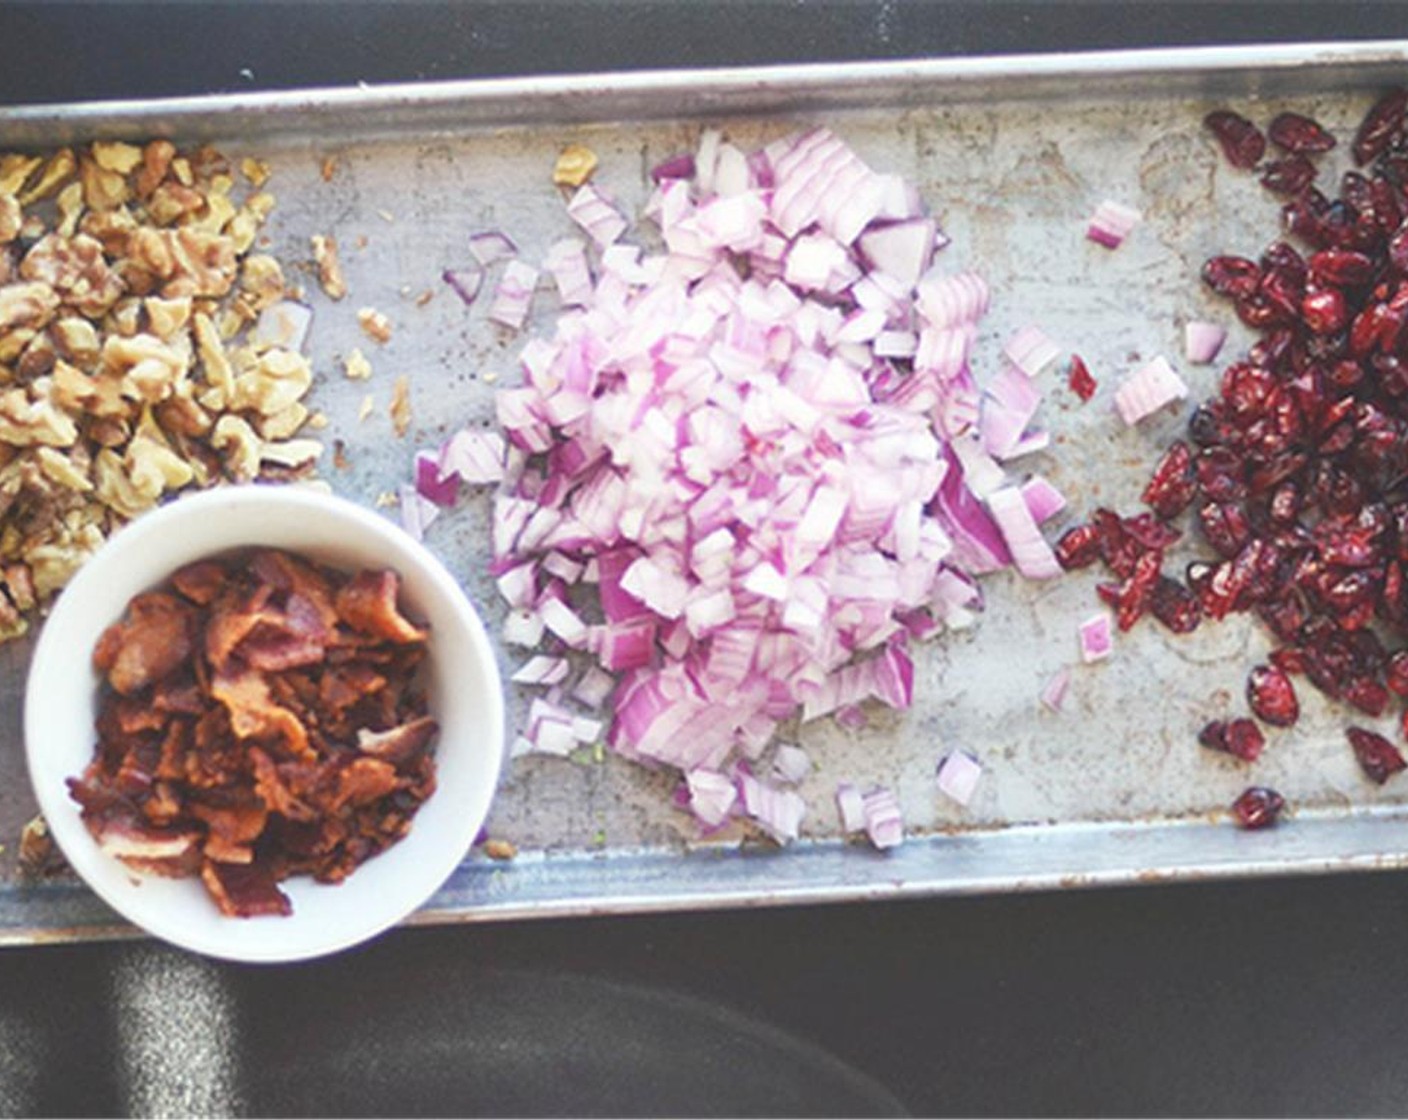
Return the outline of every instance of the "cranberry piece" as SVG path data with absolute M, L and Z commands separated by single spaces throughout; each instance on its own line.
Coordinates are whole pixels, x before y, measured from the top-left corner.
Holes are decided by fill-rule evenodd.
M 1255 167 L 1265 153 L 1266 141 L 1260 130 L 1250 121 L 1235 112 L 1223 109 L 1210 112 L 1204 119 L 1204 124 L 1214 134 L 1220 145 L 1225 157 L 1232 166 L 1245 170 Z
M 1267 723 L 1279 727 L 1288 727 L 1293 725 L 1299 717 L 1299 704 L 1290 678 L 1281 670 L 1272 666 L 1261 665 L 1254 668 L 1249 675 L 1247 686 L 1247 697 L 1254 714 Z
M 1241 298 L 1249 296 L 1256 292 L 1262 277 L 1262 270 L 1255 262 L 1245 258 L 1230 255 L 1210 258 L 1204 265 L 1202 271 L 1202 279 L 1217 293 L 1234 298 Z
M 1388 690 L 1383 684 L 1371 677 L 1360 677 L 1350 682 L 1343 691 L 1343 699 L 1365 713 L 1376 718 L 1382 715 L 1388 704 Z
M 1306 656 L 1305 651 L 1294 647 L 1281 647 L 1271 652 L 1269 656 L 1272 663 L 1278 668 L 1287 673 L 1304 673 L 1306 669 Z
M 1329 249 L 1312 254 L 1308 262 L 1310 271 L 1320 281 L 1337 287 L 1356 286 L 1372 281 L 1375 271 L 1375 264 L 1371 258 L 1362 253 L 1343 249 Z
M 1177 529 L 1149 513 L 1146 513 L 1123 519 L 1121 526 L 1124 533 L 1148 550 L 1164 550 L 1181 538 L 1181 532 Z
M 1151 480 L 1143 492 L 1142 499 L 1159 517 L 1170 519 L 1176 516 L 1191 503 L 1196 493 L 1197 487 L 1192 465 L 1192 455 L 1187 445 L 1182 441 L 1175 441 L 1167 450 L 1154 471 Z
M 1091 374 L 1085 362 L 1077 355 L 1072 355 L 1068 381 L 1069 388 L 1083 401 L 1089 401 L 1095 393 L 1097 388 L 1097 383 Z
M 1267 130 L 1267 136 L 1270 141 L 1287 152 L 1296 153 L 1322 153 L 1336 146 L 1336 139 L 1314 120 L 1293 112 L 1283 112 L 1273 119 Z
M 1249 830 L 1261 829 L 1274 825 L 1285 805 L 1284 798 L 1274 790 L 1264 787 L 1249 787 L 1233 802 L 1232 809 L 1240 826 Z
M 1241 717 L 1228 721 L 1213 721 L 1205 726 L 1199 736 L 1199 742 L 1207 748 L 1231 754 L 1244 761 L 1253 762 L 1261 755 L 1265 744 L 1264 736 L 1260 728 L 1250 719 Z
M 1295 195 L 1304 190 L 1314 180 L 1316 173 L 1316 167 L 1309 159 L 1302 155 L 1296 154 L 1272 161 L 1266 165 L 1260 178 L 1261 184 L 1272 192 L 1284 195 Z
M 1066 532 L 1057 543 L 1054 550 L 1057 559 L 1064 571 L 1087 567 L 1101 556 L 1101 533 L 1093 524 L 1077 525 Z
M 1161 552 L 1151 551 L 1143 553 L 1136 561 L 1133 572 L 1120 589 L 1116 609 L 1116 620 L 1120 631 L 1128 631 L 1149 609 L 1157 583 L 1161 577 L 1160 569 L 1162 560 Z
M 1183 584 L 1167 577 L 1161 577 L 1152 592 L 1149 608 L 1151 613 L 1172 633 L 1188 633 L 1196 629 L 1201 621 L 1202 613 L 1198 599 Z
M 1386 680 L 1388 688 L 1397 695 L 1403 697 L 1408 697 L 1408 649 L 1401 649 L 1393 654 L 1389 659 L 1386 674 Z
M 1302 320 L 1309 329 L 1318 334 L 1331 334 L 1344 328 L 1347 320 L 1347 306 L 1342 293 L 1333 287 L 1314 290 L 1308 289 L 1302 299 L 1300 310 Z
M 1382 785 L 1394 774 L 1408 767 L 1402 754 L 1384 737 L 1370 730 L 1352 726 L 1345 731 L 1362 770 L 1375 783 Z
M 1352 151 L 1355 162 L 1362 166 L 1383 152 L 1402 128 L 1408 103 L 1408 89 L 1394 88 L 1385 93 L 1368 112 L 1359 127 L 1352 146 Z
M 1210 501 L 1204 503 L 1198 510 L 1199 523 L 1206 540 L 1220 556 L 1229 559 L 1239 554 L 1249 540 L 1251 531 L 1247 520 L 1240 507 L 1233 504 Z
M 1200 490 L 1209 498 L 1220 502 L 1238 501 L 1245 497 L 1246 488 L 1242 475 L 1242 461 L 1236 453 L 1226 447 L 1215 447 L 1202 450 L 1195 461 L 1195 471 Z

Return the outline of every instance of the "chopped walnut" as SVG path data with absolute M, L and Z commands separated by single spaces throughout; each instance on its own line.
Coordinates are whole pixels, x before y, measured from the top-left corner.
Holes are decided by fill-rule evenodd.
M 247 257 L 240 276 L 241 297 L 237 302 L 254 315 L 282 299 L 285 293 L 285 282 L 282 270 L 277 260 L 270 256 L 261 254 Z
M 404 437 L 409 429 L 412 417 L 409 390 L 409 379 L 404 375 L 397 377 L 393 385 L 392 399 L 389 408 L 389 412 L 397 437 Z
M 71 446 L 79 435 L 74 420 L 45 396 L 32 400 L 24 389 L 15 388 L 0 392 L 0 440 L 17 447 L 26 447 L 39 445 L 62 448 Z
M 52 319 L 60 304 L 59 296 L 49 284 L 31 281 L 8 284 L 0 288 L 0 335 L 18 328 L 40 329 Z
M 367 307 L 359 310 L 357 314 L 358 322 L 365 334 L 374 341 L 380 344 L 388 343 L 392 335 L 392 324 L 387 316 L 373 308 Z
M 21 833 L 19 849 L 19 866 L 21 874 L 28 879 L 37 879 L 53 873 L 63 862 L 51 835 L 46 822 L 42 816 L 36 816 L 25 825 Z
M 190 319 L 192 310 L 192 300 L 188 297 L 176 299 L 163 299 L 159 297 L 148 297 L 144 302 L 148 326 L 152 334 L 165 341 L 184 333 Z
M 81 232 L 99 241 L 105 254 L 111 257 L 123 257 L 128 254 L 132 235 L 138 228 L 138 222 L 125 207 L 110 211 L 90 212 L 83 215 L 78 227 Z
M 324 451 L 324 446 L 320 441 L 309 439 L 296 439 L 265 443 L 261 451 L 261 461 L 288 467 L 297 467 L 316 461 Z
M 365 395 L 360 403 L 358 411 L 358 418 L 359 422 L 363 422 L 371 416 L 375 409 L 374 397 L 370 394 Z
M 149 142 L 143 150 L 142 168 L 138 173 L 135 184 L 137 198 L 147 199 L 165 179 L 176 154 L 175 146 L 165 139 Z
M 329 155 L 323 159 L 320 166 L 320 175 L 324 182 L 330 182 L 333 178 L 336 172 L 338 163 L 337 157 Z
M 49 334 L 59 355 L 80 368 L 88 369 L 97 363 L 101 348 L 97 330 L 93 323 L 84 318 L 73 316 L 56 320 L 49 328 Z
M 124 142 L 97 142 L 92 145 L 92 156 L 97 165 L 106 171 L 115 172 L 123 176 L 128 175 L 143 160 L 143 149 Z
M 22 193 L 24 185 L 36 169 L 40 167 L 43 161 L 41 157 L 29 156 L 16 153 L 0 155 L 0 194 L 18 197 Z
M 261 451 L 261 442 L 257 434 L 247 421 L 233 414 L 226 414 L 217 421 L 210 440 L 211 446 L 222 455 L 226 470 L 235 481 L 251 481 L 258 475 Z
M 77 170 L 77 162 L 72 149 L 62 149 L 50 159 L 36 182 L 19 197 L 18 201 L 23 206 L 28 206 L 49 196 L 74 176 Z
M 23 219 L 21 204 L 13 196 L 5 195 L 0 195 L 0 244 L 6 244 L 15 240 L 19 235 Z
M 51 232 L 34 244 L 21 262 L 20 271 L 24 279 L 46 283 L 58 294 L 61 301 L 91 318 L 101 317 L 123 293 L 124 283 L 109 267 L 104 256 L 103 245 L 97 240 L 82 233 L 70 239 Z
M 93 210 L 111 210 L 127 202 L 130 197 L 130 191 L 124 173 L 104 168 L 94 157 L 80 158 L 79 172 L 86 205 Z
M 275 414 L 299 401 L 311 385 L 312 371 L 308 360 L 301 355 L 289 350 L 276 348 L 261 353 L 252 368 L 236 377 L 231 402 L 232 407 L 243 410 L 251 409 L 266 417 Z
M 372 368 L 369 362 L 360 349 L 354 348 L 345 360 L 345 373 L 347 378 L 351 380 L 368 380 L 372 374 Z
M 129 338 L 118 336 L 108 338 L 104 343 L 99 362 L 101 372 L 122 382 L 124 395 L 130 399 L 156 403 L 169 397 L 188 370 L 188 361 L 181 351 L 159 338 L 148 334 L 139 334 Z
M 78 228 L 80 219 L 84 213 L 81 183 L 74 182 L 63 188 L 59 193 L 56 206 L 60 221 L 55 231 L 64 237 L 72 237 Z
M 242 173 L 252 186 L 257 189 L 262 187 L 272 175 L 269 163 L 246 156 L 241 162 L 240 167 Z
M 174 226 L 189 216 L 199 213 L 206 205 L 206 197 L 198 189 L 167 181 L 157 188 L 147 200 L 147 217 L 158 226 Z
M 44 475 L 57 484 L 79 492 L 90 492 L 94 488 L 85 469 L 80 469 L 71 457 L 49 447 L 38 447 L 35 453 L 35 459 Z
M 33 380 L 49 373 L 53 368 L 57 359 L 57 353 L 52 340 L 47 333 L 41 332 L 35 334 L 18 358 L 16 364 L 16 371 L 22 379 Z
M 259 418 L 257 425 L 260 436 L 266 440 L 283 440 L 289 438 L 308 422 L 308 408 L 300 402 L 295 402 L 286 408 L 270 415 Z
M 563 149 L 555 164 L 552 177 L 554 184 L 574 188 L 582 186 L 592 175 L 598 164 L 597 155 L 589 148 L 580 144 L 570 144 Z
M 495 838 L 485 839 L 482 847 L 485 855 L 491 859 L 498 861 L 510 861 L 517 857 L 517 847 L 510 841 Z
M 339 256 L 336 237 L 321 235 L 312 235 L 311 242 L 320 283 L 327 295 L 334 300 L 340 300 L 346 297 L 348 291 Z

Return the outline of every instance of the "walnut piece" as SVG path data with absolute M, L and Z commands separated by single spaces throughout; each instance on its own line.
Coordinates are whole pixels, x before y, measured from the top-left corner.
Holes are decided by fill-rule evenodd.
M 61 302 L 92 318 L 101 317 L 123 293 L 125 286 L 121 279 L 107 264 L 102 243 L 84 233 L 68 239 L 56 233 L 49 233 L 34 244 L 21 262 L 20 273 L 24 279 L 46 283 L 58 294 Z
M 0 334 L 20 328 L 38 329 L 48 324 L 60 305 L 60 299 L 52 287 L 46 283 L 33 281 L 8 284 L 0 288 Z
M 389 412 L 397 438 L 402 438 L 407 434 L 412 419 L 408 377 L 402 375 L 397 377 L 393 385 L 392 399 L 389 408 Z
M 373 371 L 369 362 L 360 349 L 354 348 L 345 360 L 345 373 L 347 378 L 351 380 L 369 380 Z
M 311 239 L 312 248 L 321 286 L 327 295 L 334 300 L 341 300 L 347 295 L 348 290 L 342 269 L 336 239 L 329 235 L 313 235 Z
M 13 241 L 18 237 L 22 224 L 22 209 L 18 200 L 11 195 L 0 195 L 0 244 L 6 244 Z
M 367 307 L 359 310 L 357 314 L 358 322 L 365 334 L 371 339 L 379 344 L 386 344 L 392 336 L 392 326 L 388 317 L 374 308 Z

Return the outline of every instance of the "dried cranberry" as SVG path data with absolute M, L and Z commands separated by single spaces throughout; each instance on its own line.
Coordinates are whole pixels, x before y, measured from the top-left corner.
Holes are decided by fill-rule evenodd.
M 1242 717 L 1227 721 L 1210 721 L 1199 734 L 1199 743 L 1210 749 L 1231 754 L 1244 761 L 1255 762 L 1264 749 L 1265 739 L 1259 727 L 1250 719 Z
M 1343 691 L 1342 698 L 1358 709 L 1375 718 L 1383 714 L 1388 702 L 1388 691 L 1384 685 L 1372 677 L 1360 677 L 1350 682 Z
M 1387 685 L 1397 696 L 1408 697 L 1408 649 L 1401 649 L 1393 654 L 1388 661 L 1386 676 Z
M 1331 334 L 1344 328 L 1347 320 L 1347 306 L 1343 295 L 1336 288 L 1313 289 L 1307 288 L 1300 305 L 1301 319 L 1310 330 L 1318 334 Z
M 1242 474 L 1243 464 L 1237 454 L 1225 447 L 1206 448 L 1200 452 L 1195 462 L 1195 472 L 1200 489 L 1209 498 L 1222 502 L 1242 500 L 1246 489 Z
M 1148 513 L 1122 519 L 1122 530 L 1147 550 L 1163 550 L 1175 543 L 1182 535 L 1178 529 Z
M 1346 733 L 1361 768 L 1370 779 L 1380 785 L 1384 784 L 1390 776 L 1408 767 L 1402 754 L 1384 737 L 1372 731 L 1358 727 L 1348 727 Z
M 1250 537 L 1250 527 L 1241 508 L 1234 504 L 1209 501 L 1202 504 L 1198 511 L 1199 524 L 1206 540 L 1220 556 L 1230 559 L 1240 553 Z
M 1160 569 L 1162 557 L 1158 552 L 1150 551 L 1141 555 L 1135 564 L 1133 572 L 1120 589 L 1116 611 L 1117 626 L 1122 631 L 1128 631 L 1150 607 L 1154 591 L 1161 575 Z
M 1161 577 L 1154 588 L 1150 601 L 1149 611 L 1172 633 L 1188 633 L 1196 629 L 1201 621 L 1202 613 L 1198 599 L 1183 584 L 1167 577 Z
M 1262 185 L 1275 193 L 1286 195 L 1295 195 L 1305 189 L 1313 180 L 1316 174 L 1316 167 L 1307 157 L 1298 154 L 1289 156 L 1271 162 L 1266 165 L 1260 179 Z
M 1252 122 L 1231 110 L 1216 110 L 1208 114 L 1204 119 L 1205 126 L 1212 131 L 1219 142 L 1225 157 L 1232 166 L 1246 170 L 1255 167 L 1265 153 L 1266 141 L 1262 133 Z
M 1216 293 L 1234 298 L 1246 297 L 1256 292 L 1262 277 L 1262 269 L 1252 260 L 1235 256 L 1218 256 L 1210 259 L 1203 265 L 1202 278 Z
M 1072 570 L 1087 567 L 1101 556 L 1101 534 L 1093 524 L 1077 525 L 1066 532 L 1057 543 L 1054 550 L 1058 561 L 1064 570 Z
M 1352 151 L 1355 162 L 1360 165 L 1367 163 L 1386 149 L 1402 128 L 1408 103 L 1408 90 L 1396 87 L 1384 94 L 1369 111 L 1358 129 L 1352 147 Z
M 1069 388 L 1083 401 L 1088 401 L 1095 395 L 1097 384 L 1086 364 L 1078 355 L 1072 355 L 1068 380 Z
M 1151 480 L 1143 492 L 1142 499 L 1158 516 L 1168 519 L 1176 516 L 1191 503 L 1196 493 L 1196 482 L 1192 465 L 1192 455 L 1187 445 L 1182 441 L 1175 441 L 1167 450 L 1154 471 Z
M 1251 787 L 1244 791 L 1233 803 L 1232 809 L 1241 827 L 1251 830 L 1261 829 L 1274 825 L 1285 805 L 1284 798 L 1274 790 L 1264 787 Z
M 1311 273 L 1321 282 L 1339 287 L 1362 286 L 1372 280 L 1375 272 L 1375 265 L 1372 259 L 1362 253 L 1341 249 L 1329 249 L 1312 254 L 1308 262 Z
M 1332 149 L 1336 143 L 1335 138 L 1316 122 L 1309 118 L 1293 112 L 1283 112 L 1273 119 L 1267 130 L 1268 139 L 1282 149 L 1292 153 L 1321 153 Z
M 1304 673 L 1306 669 L 1306 656 L 1305 651 L 1295 647 L 1286 646 L 1271 651 L 1269 657 L 1273 665 L 1289 674 L 1297 674 Z
M 1290 678 L 1281 670 L 1272 666 L 1262 665 L 1254 668 L 1248 678 L 1247 697 L 1253 712 L 1266 723 L 1280 727 L 1291 727 L 1299 718 L 1299 704 Z

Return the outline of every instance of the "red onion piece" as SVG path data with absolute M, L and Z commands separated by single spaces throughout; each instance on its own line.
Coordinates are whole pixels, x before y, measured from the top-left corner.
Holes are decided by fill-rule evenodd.
M 1081 659 L 1086 663 L 1092 663 L 1108 657 L 1113 649 L 1113 639 L 1110 616 L 1102 612 L 1087 619 L 1080 624 L 1078 631 Z
M 1028 325 L 1018 330 L 1004 346 L 1004 353 L 1013 366 L 1033 379 L 1060 356 L 1060 348 L 1036 325 Z
M 519 252 L 518 247 L 509 236 L 501 231 L 491 230 L 472 234 L 469 239 L 469 248 L 471 253 L 482 268 L 487 268 L 499 261 L 516 257 Z
M 518 260 L 512 260 L 506 267 L 498 285 L 488 314 L 490 319 L 513 330 L 520 330 L 528 315 L 539 274 L 536 269 Z
M 506 444 L 501 434 L 495 431 L 462 429 L 453 434 L 441 447 L 437 460 L 439 479 L 456 478 L 468 485 L 482 485 L 500 483 L 505 477 Z
M 1086 234 L 1087 238 L 1110 249 L 1118 248 L 1142 219 L 1142 214 L 1136 209 L 1112 200 L 1106 199 L 1100 203 L 1087 225 Z
M 840 824 L 843 831 L 849 833 L 858 832 L 865 827 L 864 797 L 856 787 L 849 783 L 839 783 L 836 789 L 835 798 Z
M 952 751 L 939 762 L 936 774 L 938 788 L 948 797 L 964 807 L 970 804 L 983 770 L 977 759 L 965 751 Z
M 1042 476 L 1036 475 L 1020 486 L 1021 496 L 1033 518 L 1039 525 L 1066 509 L 1067 501 L 1060 491 Z
M 442 272 L 442 279 L 456 294 L 466 306 L 471 306 L 480 294 L 484 280 L 484 272 L 481 267 L 446 269 Z
M 442 475 L 441 457 L 437 454 L 427 451 L 421 451 L 416 454 L 414 462 L 415 472 L 415 490 L 423 498 L 439 506 L 445 507 L 453 505 L 457 499 L 460 480 L 456 474 Z
M 689 798 L 688 807 L 707 828 L 717 828 L 728 822 L 739 795 L 735 783 L 727 776 L 716 771 L 701 769 L 694 769 L 685 774 Z
M 1047 708 L 1053 712 L 1062 712 L 1071 681 L 1071 675 L 1068 669 L 1062 668 L 1049 679 L 1043 687 L 1040 693 L 1040 701 Z
M 276 346 L 302 353 L 311 325 L 313 312 L 310 307 L 292 300 L 281 300 L 263 309 L 250 335 L 251 341 L 272 347 Z
M 559 240 L 550 246 L 544 262 L 544 269 L 553 277 L 563 306 L 585 307 L 590 304 L 593 292 L 593 283 L 584 244 L 574 238 Z
M 627 220 L 609 199 L 589 181 L 577 190 L 568 204 L 568 213 L 582 228 L 599 248 L 603 248 L 615 242 L 628 228 Z
M 1214 361 L 1227 336 L 1227 329 L 1218 324 L 1195 320 L 1187 323 L 1185 327 L 1185 355 L 1189 361 L 1195 364 L 1207 364 Z
M 1186 398 L 1189 388 L 1174 371 L 1165 358 L 1158 356 L 1131 373 L 1117 389 L 1115 395 L 1115 407 L 1126 424 L 1132 426 L 1170 403 Z
M 400 521 L 403 529 L 414 539 L 418 541 L 422 540 L 425 532 L 439 515 L 440 509 L 436 504 L 420 494 L 414 486 L 404 485 L 398 488 Z
M 665 159 L 651 168 L 650 175 L 654 182 L 658 183 L 668 180 L 691 179 L 695 174 L 695 163 L 694 156 L 690 153 L 682 153 Z
M 801 796 L 791 790 L 782 790 L 765 784 L 746 773 L 738 776 L 744 810 L 778 843 L 785 844 L 798 838 L 801 821 L 805 815 L 805 803 Z
M 773 776 L 783 784 L 795 785 L 801 782 L 810 773 L 812 766 L 810 758 L 806 751 L 799 747 L 791 744 L 778 744 L 773 759 Z
M 898 846 L 903 840 L 903 819 L 898 797 L 889 789 L 882 787 L 867 792 L 863 798 L 863 812 L 866 832 L 872 844 L 878 849 L 884 850 Z
M 916 285 L 932 263 L 938 226 L 932 218 L 913 218 L 882 225 L 873 225 L 859 236 L 855 244 L 870 267 L 894 278 L 910 288 Z
M 1029 579 L 1049 579 L 1061 574 L 1062 570 L 1053 552 L 1040 533 L 1039 527 L 1023 498 L 1021 490 L 1015 486 L 1008 486 L 992 492 L 986 499 L 988 509 L 1003 535 L 1018 570 Z
M 516 683 L 531 685 L 555 685 L 565 680 L 570 670 L 569 664 L 565 658 L 534 655 L 510 676 L 510 680 Z

